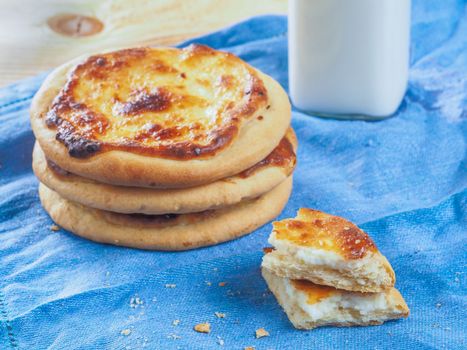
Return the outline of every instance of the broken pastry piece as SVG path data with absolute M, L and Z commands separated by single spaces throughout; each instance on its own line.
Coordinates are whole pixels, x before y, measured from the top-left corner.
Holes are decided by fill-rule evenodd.
M 390 288 L 380 293 L 363 293 L 340 290 L 327 286 L 321 286 L 305 280 L 296 280 L 280 277 L 263 268 L 262 273 L 269 287 L 295 327 L 299 329 L 311 329 L 322 326 L 331 326 L 377 325 L 389 320 L 396 319 L 408 316 L 409 310 L 404 300 L 396 288 Z
M 330 286 L 350 291 L 369 292 L 381 292 L 387 290 L 391 291 L 395 281 L 395 274 L 387 259 L 381 254 L 369 236 L 355 225 L 344 219 L 315 210 L 302 208 L 294 219 L 288 219 L 273 223 L 273 230 L 268 242 L 273 246 L 273 250 L 264 256 L 262 266 L 278 276 L 293 279 L 305 279 L 320 285 Z

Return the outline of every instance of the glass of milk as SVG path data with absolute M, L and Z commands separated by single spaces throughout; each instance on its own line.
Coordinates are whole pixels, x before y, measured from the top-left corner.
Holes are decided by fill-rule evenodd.
M 379 119 L 390 116 L 396 111 L 402 100 L 406 90 L 408 79 L 410 32 L 410 0 L 289 0 L 289 85 L 292 102 L 299 110 L 322 116 L 350 119 Z

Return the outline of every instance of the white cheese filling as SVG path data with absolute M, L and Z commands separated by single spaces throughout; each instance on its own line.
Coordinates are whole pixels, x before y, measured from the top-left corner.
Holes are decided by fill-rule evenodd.
M 352 321 L 354 317 L 353 313 L 358 312 L 360 318 L 367 319 L 376 313 L 386 310 L 389 306 L 386 297 L 385 293 L 364 293 L 349 292 L 337 290 L 330 295 L 313 304 L 308 303 L 308 294 L 304 291 L 298 289 L 287 279 L 281 279 L 284 284 L 286 296 L 288 303 L 294 303 L 305 312 L 312 322 L 314 321 L 339 318 L 341 322 Z
M 367 276 L 376 276 L 381 272 L 382 266 L 379 260 L 372 259 L 374 254 L 372 252 L 368 252 L 362 259 L 346 260 L 341 256 L 335 252 L 323 249 L 319 249 L 312 247 L 297 245 L 290 241 L 277 239 L 274 231 L 270 236 L 268 241 L 276 250 L 278 254 L 295 259 L 302 265 L 321 266 L 341 271 L 354 271 L 359 270 Z

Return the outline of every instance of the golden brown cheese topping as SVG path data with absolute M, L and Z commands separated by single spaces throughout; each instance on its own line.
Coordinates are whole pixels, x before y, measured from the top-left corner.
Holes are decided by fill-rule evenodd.
M 307 296 L 307 304 L 314 304 L 319 302 L 324 299 L 329 297 L 338 291 L 334 288 L 329 286 L 318 285 L 311 282 L 307 280 L 291 280 L 292 285 L 298 290 L 305 293 Z
M 303 208 L 299 210 L 296 219 L 288 219 L 273 223 L 273 230 L 276 234 L 276 238 L 282 240 L 288 240 L 298 245 L 311 247 L 335 252 L 346 259 L 357 259 L 361 258 L 369 251 L 376 251 L 377 249 L 374 243 L 367 234 L 352 223 L 342 218 L 324 213 L 316 210 Z
M 246 178 L 252 175 L 257 171 L 263 168 L 268 166 L 272 166 L 281 167 L 285 169 L 287 174 L 291 174 L 296 164 L 296 155 L 292 144 L 290 139 L 292 136 L 289 132 L 282 139 L 277 147 L 265 158 L 256 164 L 240 173 L 238 176 L 242 178 Z
M 289 139 L 290 135 L 286 135 L 279 144 L 266 158 L 237 175 L 242 178 L 246 178 L 254 174 L 261 169 L 268 166 L 273 166 L 285 168 L 287 174 L 292 173 L 296 163 L 296 157 L 294 149 Z M 49 169 L 54 172 L 55 175 L 63 177 L 71 175 L 71 173 L 65 170 L 49 159 L 47 157 L 46 161 Z
M 72 70 L 65 85 L 55 99 L 46 116 L 46 123 L 49 128 L 56 129 L 56 138 L 67 147 L 71 156 L 81 158 L 90 156 L 100 151 L 119 150 L 172 159 L 188 159 L 212 156 L 232 142 L 245 119 L 252 118 L 257 111 L 267 106 L 267 92 L 261 79 L 256 71 L 236 56 L 199 45 L 192 45 L 184 49 L 166 48 L 135 48 L 91 56 Z

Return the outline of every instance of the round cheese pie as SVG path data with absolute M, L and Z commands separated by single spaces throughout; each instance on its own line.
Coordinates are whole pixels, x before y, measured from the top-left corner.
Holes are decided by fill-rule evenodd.
M 183 49 L 169 48 L 135 48 L 93 55 L 75 60 L 56 69 L 46 80 L 34 98 L 31 109 L 31 123 L 37 139 L 47 158 L 66 171 L 108 184 L 162 188 L 180 188 L 207 183 L 239 173 L 265 158 L 279 144 L 290 123 L 290 106 L 287 95 L 277 82 L 247 64 L 236 56 L 200 45 L 192 45 Z
M 292 173 L 296 163 L 295 149 L 298 144 L 293 130 L 289 129 L 286 135 L 275 149 L 264 159 L 250 168 L 243 171 L 239 174 L 207 184 L 194 187 L 178 189 L 153 189 L 111 185 L 97 182 L 71 173 L 64 170 L 46 158 L 39 145 L 36 143 L 33 154 L 33 170 L 40 181 L 66 199 L 94 208 L 122 213 L 163 214 L 170 213 L 190 213 L 225 207 L 236 204 L 244 200 L 255 198 L 269 191 L 282 182 Z
M 210 210 L 198 213 L 184 214 L 151 215 L 137 214 L 121 214 L 87 207 L 65 199 L 41 183 L 39 187 L 39 195 L 43 206 L 56 223 L 67 230 L 85 238 L 98 242 L 144 249 L 167 250 L 186 250 L 221 243 L 248 234 L 275 217 L 280 213 L 287 202 L 292 188 L 292 176 L 267 193 L 255 199 L 243 201 L 235 205 L 215 210 Z

